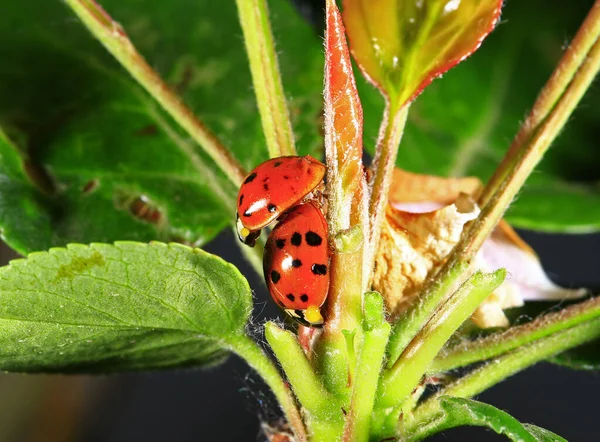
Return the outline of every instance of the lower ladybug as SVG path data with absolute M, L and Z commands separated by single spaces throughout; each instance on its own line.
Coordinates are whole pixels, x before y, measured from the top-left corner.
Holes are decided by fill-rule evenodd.
M 329 285 L 329 256 L 327 223 L 317 203 L 311 201 L 292 207 L 271 233 L 266 244 L 263 265 L 264 274 L 270 294 L 277 304 L 296 321 L 306 326 L 319 327 L 324 323 L 320 309 L 327 296 Z

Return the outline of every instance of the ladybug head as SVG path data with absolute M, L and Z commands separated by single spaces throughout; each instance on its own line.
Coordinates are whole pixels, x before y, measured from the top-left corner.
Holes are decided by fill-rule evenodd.
M 319 328 L 323 326 L 324 320 L 322 316 L 319 308 L 315 305 L 310 305 L 308 308 L 303 310 L 299 309 L 285 309 L 284 311 L 292 318 L 299 323 L 306 326 Z
M 257 239 L 260 236 L 261 230 L 251 231 L 243 225 L 238 214 L 237 218 L 236 225 L 238 237 L 243 243 L 251 247 L 254 247 Z

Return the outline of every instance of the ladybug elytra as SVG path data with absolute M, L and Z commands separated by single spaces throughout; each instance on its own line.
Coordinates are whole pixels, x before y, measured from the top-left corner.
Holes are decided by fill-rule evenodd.
M 238 192 L 237 223 L 238 236 L 241 241 L 250 246 L 254 246 L 262 228 L 268 225 L 289 209 L 297 204 L 316 188 L 324 178 L 326 168 L 322 163 L 308 155 L 303 157 L 295 156 L 289 156 L 270 159 L 256 167 L 245 179 Z
M 264 274 L 270 294 L 278 305 L 289 315 L 297 321 L 308 326 L 319 326 L 323 324 L 323 318 L 319 309 L 326 299 L 329 287 L 329 252 L 327 240 L 327 223 L 319 207 L 313 202 L 307 202 L 291 208 L 283 220 L 274 228 L 266 243 L 263 264 Z

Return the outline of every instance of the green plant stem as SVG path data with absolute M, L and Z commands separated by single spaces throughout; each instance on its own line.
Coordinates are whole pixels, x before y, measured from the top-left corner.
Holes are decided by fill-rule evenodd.
M 226 147 L 222 145 L 215 135 L 187 108 L 176 94 L 150 66 L 133 45 L 121 25 L 114 21 L 94 0 L 65 0 L 67 4 L 81 20 L 89 30 L 132 76 L 164 109 L 207 153 L 235 186 L 240 186 L 245 176 L 245 172 Z M 201 160 L 192 148 L 185 151 L 196 167 Z
M 384 309 L 383 300 L 378 293 L 370 293 L 365 296 L 365 318 L 363 322 L 363 332 L 356 362 L 355 379 L 349 412 L 344 430 L 343 442 L 368 441 L 371 428 L 371 419 L 379 377 L 391 328 L 390 324 L 385 321 L 383 313 Z
M 372 167 L 372 177 L 369 184 L 370 196 L 369 206 L 370 228 L 370 235 L 366 265 L 369 270 L 369 282 L 372 277 L 374 260 L 380 237 L 382 224 L 388 202 L 388 196 L 399 146 L 404 130 L 408 114 L 409 104 L 398 108 L 390 105 L 390 101 L 386 99 L 386 107 L 380 128 L 380 132 Z
M 343 440 L 348 442 L 353 441 L 369 441 L 371 416 L 375 400 L 378 380 L 382 365 L 387 342 L 392 327 L 386 322 L 380 327 L 364 333 L 357 363 L 354 387 L 350 408 Z
M 323 333 L 315 346 L 315 361 L 329 391 L 342 399 L 344 406 L 349 402 L 356 345 L 361 340 L 362 300 L 365 285 L 364 249 L 368 236 L 368 205 L 366 179 L 362 162 L 362 109 L 355 83 L 341 16 L 334 0 L 326 0 L 326 11 L 324 97 L 325 135 L 325 153 L 327 168 L 327 220 L 329 229 L 330 263 L 330 286 L 325 308 L 325 321 Z
M 577 33 L 566 50 L 553 73 L 539 94 L 530 112 L 512 143 L 508 152 L 503 162 L 494 174 L 480 196 L 479 201 L 480 206 L 486 205 L 491 198 L 494 191 L 506 177 L 511 168 L 511 164 L 517 159 L 523 147 L 534 135 L 551 112 L 573 79 L 579 68 L 585 61 L 592 47 L 600 37 L 600 1 L 596 1 Z
M 437 399 L 442 395 L 469 398 L 478 394 L 510 376 L 540 361 L 562 352 L 600 337 L 600 319 L 596 318 L 566 330 L 558 332 L 527 345 L 521 347 L 505 355 L 490 361 L 485 365 L 451 384 L 430 398 L 417 408 L 414 414 L 406 420 L 404 431 L 409 434 L 430 420 L 438 412 Z
M 439 308 L 433 316 L 415 337 L 392 368 L 385 372 L 381 382 L 378 406 L 384 408 L 397 406 L 406 399 L 418 384 L 427 367 L 439 352 L 442 347 L 463 322 L 470 317 L 475 310 L 504 280 L 506 276 L 506 269 L 502 269 L 490 274 L 476 273 L 463 283 L 444 305 Z
M 428 368 L 428 372 L 443 372 L 495 357 L 529 343 L 562 330 L 570 328 L 581 323 L 600 316 L 600 298 L 595 298 L 572 306 L 557 312 L 541 316 L 529 323 L 523 325 L 512 327 L 504 332 L 493 334 L 477 340 L 454 346 L 443 352 L 436 358 Z
M 263 128 L 266 139 L 270 157 L 276 157 L 296 154 L 293 132 L 282 84 L 268 13 L 267 0 L 236 0 L 241 25 L 251 70 L 254 87 Z
M 332 407 L 332 398 L 322 385 L 296 338 L 296 336 L 289 332 L 280 328 L 272 322 L 268 322 L 265 326 L 265 334 L 266 338 L 288 379 L 298 399 L 302 405 L 311 415 L 321 416 Z
M 362 263 L 362 246 L 356 251 L 339 251 L 331 256 L 330 267 L 330 282 L 329 297 L 327 301 L 326 321 L 323 333 L 317 344 L 316 361 L 318 367 L 323 376 L 327 389 L 334 394 L 340 396 L 348 396 L 352 382 L 351 369 L 355 362 L 352 357 L 353 351 L 349 351 L 347 333 L 352 334 L 353 339 L 361 339 L 357 335 L 361 314 L 360 310 L 362 299 L 362 275 L 360 270 L 348 270 L 357 268 L 357 263 Z
M 234 338 L 227 343 L 232 351 L 245 360 L 263 379 L 271 389 L 285 414 L 288 421 L 297 439 L 302 442 L 307 442 L 308 439 L 302 418 L 290 390 L 280 375 L 279 372 L 271 360 L 258 346 L 252 339 L 245 335 L 241 335 Z
M 388 360 L 387 367 L 391 368 L 402 353 L 424 325 L 429 319 L 441 301 L 452 288 L 457 286 L 459 279 L 464 271 L 468 268 L 468 264 L 460 264 L 451 270 L 453 272 L 441 280 L 435 278 L 429 289 L 429 291 L 396 322 L 393 329 L 388 348 Z

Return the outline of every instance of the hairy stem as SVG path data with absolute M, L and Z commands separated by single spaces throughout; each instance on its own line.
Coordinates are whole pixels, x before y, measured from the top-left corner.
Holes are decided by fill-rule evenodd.
M 290 390 L 280 375 L 277 369 L 271 360 L 258 346 L 255 342 L 246 335 L 236 337 L 229 342 L 231 350 L 244 359 L 263 379 L 273 392 L 286 416 L 287 420 L 291 427 L 297 439 L 302 442 L 307 442 L 308 439 L 302 418 L 296 404 L 293 396 Z
M 261 119 L 270 157 L 276 157 L 296 154 L 292 126 L 282 84 L 268 13 L 267 0 L 236 0 L 252 75 L 253 83 Z
M 456 286 L 460 276 L 469 267 L 465 264 L 461 264 L 453 268 L 451 274 L 441 280 L 434 278 L 435 283 L 432 284 L 426 297 L 425 295 L 395 323 L 394 327 L 388 348 L 388 362 L 387 367 L 391 368 L 423 326 L 429 319 L 441 301 L 452 288 Z
M 512 327 L 504 332 L 490 335 L 483 338 L 454 346 L 445 351 L 436 358 L 428 368 L 428 372 L 443 372 L 495 357 L 524 345 L 562 330 L 570 328 L 581 323 L 600 316 L 600 298 L 594 298 L 559 311 L 538 317 L 532 322 L 519 326 Z
M 578 32 L 566 50 L 551 76 L 539 94 L 530 112 L 512 143 L 502 163 L 490 180 L 479 199 L 480 206 L 486 205 L 491 198 L 493 193 L 508 174 L 514 161 L 518 158 L 524 145 L 529 142 L 556 105 L 561 97 L 588 56 L 590 50 L 600 36 L 600 1 L 596 1 L 581 26 Z
M 357 338 L 356 333 L 360 324 L 362 292 L 362 275 L 360 271 L 348 271 L 348 269 L 355 269 L 362 259 L 362 246 L 357 251 L 347 252 L 338 252 L 332 255 L 331 259 L 330 288 L 327 302 L 326 321 L 323 333 L 316 347 L 317 353 L 316 362 L 323 377 L 328 390 L 337 395 L 346 396 L 352 383 L 351 373 L 354 362 L 352 356 L 354 350 L 348 348 L 349 344 L 347 333 L 352 334 L 352 339 Z
M 403 106 L 398 109 L 390 104 L 388 99 L 380 131 L 380 132 L 372 168 L 372 177 L 369 184 L 370 190 L 369 215 L 370 219 L 370 234 L 367 260 L 365 264 L 369 270 L 369 281 L 372 277 L 374 259 L 379 242 L 381 227 L 388 201 L 388 196 L 399 146 L 404 130 L 408 113 L 408 105 Z
M 598 38 L 583 61 L 569 86 L 548 116 L 534 133 L 529 142 L 521 146 L 516 150 L 509 150 L 506 161 L 498 168 L 502 171 L 505 167 L 504 179 L 499 182 L 492 182 L 486 186 L 486 191 L 490 196 L 479 217 L 472 222 L 466 234 L 456 248 L 457 257 L 462 260 L 469 260 L 473 258 L 486 238 L 497 224 L 521 187 L 562 129 L 600 69 L 600 42 Z
M 245 172 L 226 147 L 209 130 L 180 99 L 176 94 L 149 65 L 140 53 L 136 49 L 119 23 L 115 22 L 94 0 L 65 0 L 67 4 L 81 20 L 89 30 L 132 76 L 208 154 L 234 185 L 239 186 L 245 177 Z M 192 161 L 201 161 L 194 152 L 187 152 Z
M 268 322 L 265 326 L 265 336 L 274 353 L 282 367 L 297 397 L 302 405 L 306 408 L 308 412 L 314 415 L 321 415 L 331 407 L 332 398 L 327 392 L 314 372 L 312 367 L 300 345 L 297 340 L 296 336 L 289 332 L 281 329 L 272 322 Z
M 435 357 L 443 346 L 456 330 L 475 310 L 504 280 L 506 276 L 506 270 L 502 269 L 490 274 L 476 273 L 463 283 L 444 305 L 439 308 L 428 323 L 418 333 L 391 369 L 384 374 L 379 391 L 382 393 L 379 405 L 384 408 L 396 406 L 406 399 L 418 384 L 427 367 Z
M 356 362 L 355 378 L 349 412 L 344 429 L 343 442 L 351 442 L 368 441 L 371 430 L 371 419 L 379 377 L 391 328 L 390 324 L 385 322 L 383 300 L 378 293 L 372 292 L 365 295 L 365 313 L 363 323 L 363 332 Z
M 326 4 L 325 67 L 324 91 L 325 117 L 325 152 L 327 167 L 327 185 L 326 189 L 328 209 L 327 218 L 329 230 L 331 257 L 330 266 L 330 286 L 326 306 L 324 331 L 315 348 L 317 353 L 316 362 L 324 376 L 326 387 L 334 394 L 349 400 L 354 350 L 353 343 L 360 342 L 362 307 L 362 297 L 365 285 L 364 244 L 368 238 L 367 191 L 362 161 L 362 133 L 363 125 L 362 110 L 354 78 L 341 16 L 334 0 L 327 0 Z
M 424 402 L 406 422 L 406 433 L 410 433 L 431 419 L 437 410 L 437 399 L 442 395 L 470 398 L 476 395 L 508 377 L 540 361 L 562 352 L 600 337 L 600 318 L 596 318 L 566 330 L 558 332 L 522 347 L 501 357 L 492 360 L 485 365 L 451 384 Z

